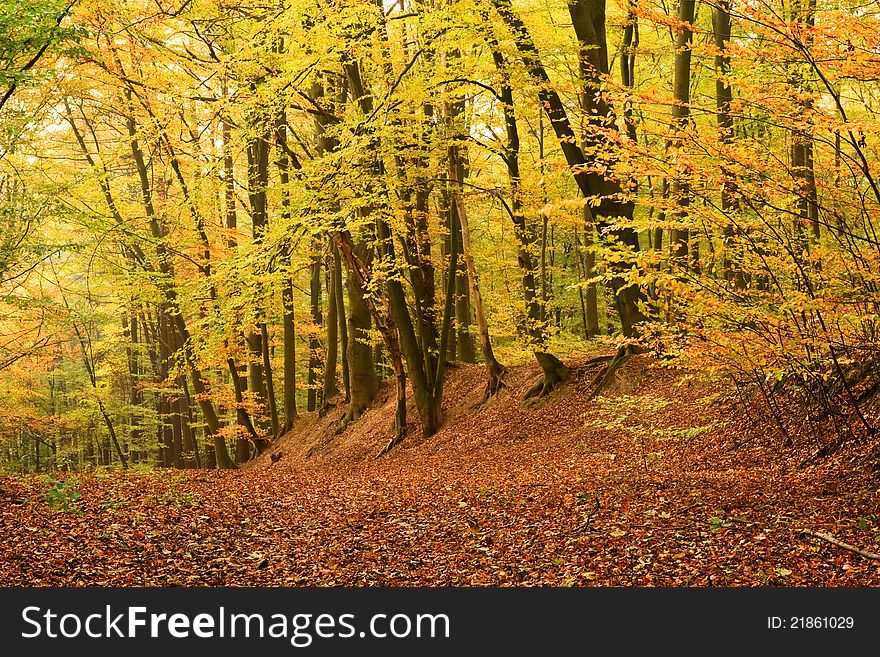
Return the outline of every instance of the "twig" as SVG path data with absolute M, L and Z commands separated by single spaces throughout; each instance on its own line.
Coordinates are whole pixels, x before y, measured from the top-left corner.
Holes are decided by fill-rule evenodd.
M 802 534 L 812 536 L 821 539 L 841 548 L 852 552 L 869 559 L 880 561 L 880 555 L 867 551 L 839 540 L 828 534 L 814 532 L 809 530 L 802 530 Z
M 693 509 L 700 506 L 702 506 L 705 504 L 701 502 L 698 502 L 691 505 L 681 509 L 675 511 L 673 515 L 677 515 L 684 514 Z
M 601 507 L 599 498 L 597 496 L 595 500 L 595 505 L 593 509 L 582 524 L 567 532 L 563 535 L 574 535 L 586 531 L 593 533 L 600 533 L 601 531 L 591 527 L 591 523 L 594 517 L 599 511 Z

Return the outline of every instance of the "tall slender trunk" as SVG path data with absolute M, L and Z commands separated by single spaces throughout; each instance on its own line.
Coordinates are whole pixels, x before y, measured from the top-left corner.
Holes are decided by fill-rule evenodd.
M 141 391 L 141 374 L 138 354 L 137 350 L 141 341 L 139 329 L 137 313 L 126 311 L 123 315 L 123 330 L 127 337 L 126 358 L 129 374 L 129 405 L 132 411 L 129 415 L 129 451 L 135 454 L 140 447 L 142 432 L 140 425 L 142 415 L 143 395 Z
M 321 290 L 322 286 L 321 265 L 321 258 L 319 254 L 313 253 L 310 268 L 310 307 L 313 326 L 311 330 L 309 341 L 309 358 L 307 380 L 308 385 L 307 410 L 311 412 L 318 409 L 320 404 L 319 377 L 319 370 L 322 365 L 320 354 L 321 346 L 318 335 L 323 323 L 321 307 Z M 317 249 L 317 244 L 313 247 Z
M 346 422 L 358 419 L 378 394 L 378 379 L 374 361 L 371 335 L 372 323 L 370 310 L 365 300 L 366 292 L 362 283 L 349 266 L 346 289 L 348 300 L 348 360 L 350 373 L 351 397 L 349 409 L 346 415 Z M 352 247 L 355 255 L 369 267 L 369 249 L 364 242 L 355 242 Z
M 472 312 L 467 269 L 463 259 L 458 258 L 455 279 L 456 286 L 455 301 L 455 342 L 457 349 L 457 359 L 463 362 L 470 363 L 476 362 L 477 358 L 473 335 L 470 328 L 472 323 Z M 451 212 L 453 238 L 457 243 L 457 247 L 461 252 L 462 231 L 456 204 L 453 202 Z
M 792 131 L 791 160 L 792 174 L 796 182 L 796 208 L 800 219 L 796 228 L 802 251 L 807 249 L 810 242 L 817 243 L 821 235 L 817 192 L 814 163 L 814 138 L 809 129 L 796 129 Z M 793 22 L 800 25 L 804 35 L 805 47 L 811 47 L 813 42 L 813 30 L 815 23 L 816 0 L 794 0 L 791 8 Z M 792 76 L 792 84 L 798 92 L 807 91 L 808 82 L 794 65 Z M 801 102 L 805 115 L 813 108 L 810 100 L 805 100 Z M 806 228 L 809 232 L 809 240 L 802 237 Z
M 640 41 L 638 16 L 635 10 L 638 6 L 638 0 L 628 0 L 627 19 L 624 28 L 624 32 L 620 50 L 620 68 L 622 85 L 631 90 L 635 87 L 635 69 L 636 55 Z M 624 102 L 623 117 L 627 136 L 633 143 L 637 143 L 637 133 L 632 102 L 628 100 Z
M 345 305 L 344 304 L 344 293 L 341 258 L 338 247 L 332 244 L 334 292 L 336 301 L 336 308 L 341 361 L 342 376 L 345 401 L 350 403 L 351 395 L 351 389 L 348 359 L 348 336 Z
M 260 243 L 268 226 L 267 199 L 269 147 L 269 140 L 265 130 L 250 140 L 247 146 L 248 174 L 248 193 L 252 226 L 252 238 L 255 243 Z M 257 322 L 257 326 L 247 336 L 246 341 L 250 354 L 248 362 L 248 389 L 262 408 L 264 415 L 260 425 L 265 431 L 270 426 L 267 377 L 270 373 L 265 371 L 263 353 L 264 349 L 263 336 L 264 312 L 260 312 L 261 319 Z
M 462 180 L 457 178 L 460 168 L 458 162 L 458 149 L 454 144 L 449 146 L 449 176 L 453 183 L 451 194 L 460 225 L 462 241 L 462 255 L 466 266 L 478 327 L 478 333 L 487 379 L 484 401 L 496 394 L 504 384 L 503 379 L 507 371 L 498 361 L 494 354 L 490 338 L 479 286 L 479 282 L 474 261 L 466 207 L 461 192 Z
M 196 362 L 191 337 L 184 318 L 180 310 L 174 280 L 174 276 L 164 243 L 165 235 L 154 208 L 149 174 L 143 152 L 138 139 L 138 128 L 131 105 L 131 91 L 126 89 L 126 98 L 129 108 L 129 114 L 126 118 L 130 146 L 138 175 L 143 203 L 152 236 L 156 244 L 155 248 L 158 267 L 154 268 L 145 263 L 153 272 L 157 269 L 162 278 L 159 284 L 181 341 L 181 350 L 189 372 L 193 390 L 205 420 L 207 434 L 211 436 L 214 444 L 217 468 L 230 468 L 235 467 L 229 456 L 224 438 L 219 434 L 220 424 L 213 404 L 208 395 L 208 391 Z
M 452 326 L 454 311 L 457 271 L 459 252 L 458 240 L 450 240 L 449 257 L 446 275 L 446 285 L 444 305 L 438 348 L 439 357 L 434 386 L 434 398 L 442 401 L 446 363 L 450 352 L 449 345 L 455 335 Z M 454 357 L 454 347 L 451 353 Z
M 457 356 L 459 361 L 472 363 L 477 361 L 474 339 L 470 328 L 472 321 L 472 312 L 468 271 L 464 258 L 458 258 L 455 281 L 455 315 Z M 455 246 L 460 256 L 462 252 L 462 228 L 457 204 L 454 199 L 455 191 L 452 187 L 457 183 L 451 182 L 447 191 L 450 210 L 450 240 L 456 242 Z M 464 101 L 457 101 L 448 104 L 445 111 L 448 132 L 456 139 L 464 131 L 464 127 L 460 125 L 464 107 Z M 455 147 L 455 175 L 450 175 L 451 181 L 465 181 L 469 173 L 466 150 Z
M 458 236 L 457 215 L 453 204 L 450 200 L 449 185 L 441 187 L 440 194 L 440 216 L 445 218 L 447 233 L 443 239 L 442 256 L 447 259 L 446 280 L 446 298 L 444 302 L 444 321 L 447 307 L 451 309 L 451 318 L 452 322 L 445 341 L 446 348 L 441 354 L 445 353 L 445 360 L 452 362 L 456 361 L 457 345 L 457 337 L 455 327 L 456 298 L 460 248 Z M 455 259 L 451 256 L 455 253 Z
M 285 433 L 291 429 L 297 417 L 296 392 L 296 357 L 293 284 L 289 274 L 285 279 L 282 290 L 284 342 L 284 392 L 283 402 L 285 423 L 284 428 Z
M 470 286 L 471 299 L 473 303 L 477 321 L 477 332 L 483 357 L 483 364 L 486 369 L 486 388 L 483 398 L 484 402 L 499 392 L 504 384 L 504 377 L 508 370 L 496 359 L 489 333 L 489 328 L 483 303 L 471 240 L 471 234 L 466 207 L 462 193 L 465 180 L 467 155 L 461 143 L 461 134 L 467 129 L 460 125 L 461 117 L 462 103 L 449 103 L 446 109 L 447 132 L 451 140 L 447 148 L 450 188 L 449 193 L 461 242 L 461 253 Z M 462 341 L 459 334 L 459 347 Z
M 282 406 L 284 421 L 281 433 L 285 433 L 291 429 L 297 416 L 296 397 L 296 339 L 294 309 L 293 284 L 291 275 L 286 273 L 282 285 L 283 365 L 283 395 Z M 283 226 L 289 226 L 292 220 L 289 184 L 291 159 L 288 153 L 287 136 L 287 114 L 282 108 L 276 116 L 275 133 L 277 155 L 276 164 L 278 169 L 281 198 L 281 212 L 280 221 Z M 289 245 L 284 246 L 285 263 L 289 263 L 291 254 Z
M 733 98 L 732 88 L 729 82 L 730 62 L 727 46 L 731 38 L 730 0 L 719 0 L 717 5 L 712 6 L 713 39 L 716 50 L 714 61 L 716 80 L 716 110 L 721 144 L 730 144 L 734 137 L 734 120 L 731 106 Z M 730 254 L 735 247 L 735 231 L 732 225 L 728 224 L 723 229 L 724 253 L 722 266 L 725 279 L 733 282 L 738 289 L 747 288 L 747 278 L 739 262 L 735 263 L 731 260 Z M 726 214 L 738 208 L 737 195 L 737 186 L 732 175 L 723 164 L 721 170 L 722 181 L 721 198 L 721 211 Z
M 678 8 L 678 21 L 675 51 L 673 93 L 674 101 L 672 108 L 673 129 L 680 132 L 674 141 L 677 148 L 681 148 L 684 144 L 682 134 L 687 130 L 690 119 L 691 47 L 696 0 L 680 0 Z M 691 192 L 687 171 L 680 169 L 674 173 L 671 188 L 671 194 L 679 209 L 678 216 L 679 226 L 671 230 L 670 239 L 671 256 L 683 267 L 689 267 L 690 239 L 690 232 L 685 224 L 688 214 L 687 209 L 691 201 Z
M 325 356 L 322 393 L 323 401 L 323 407 L 326 408 L 332 398 L 339 394 L 336 376 L 338 353 L 338 314 L 335 263 L 330 269 L 329 278 L 325 340 Z
M 510 0 L 492 0 L 493 5 L 512 34 L 521 60 L 537 88 L 537 96 L 559 141 L 564 157 L 583 196 L 600 198 L 599 204 L 591 209 L 592 220 L 601 228 L 608 227 L 611 222 L 632 220 L 634 204 L 623 196 L 620 181 L 590 171 L 587 158 L 579 145 L 566 109 L 550 80 L 531 35 L 523 22 L 513 9 Z M 598 59 L 594 69 L 599 73 L 607 73 L 607 48 L 604 30 L 604 2 L 599 0 L 574 0 L 568 5 L 582 53 Z M 627 337 L 635 335 L 635 326 L 645 318 L 639 306 L 646 298 L 638 286 L 626 282 L 622 275 L 631 268 L 627 262 L 614 262 L 612 266 L 614 273 L 610 281 L 623 333 Z M 631 228 L 625 227 L 608 231 L 626 251 L 639 251 L 638 234 Z M 613 123 L 614 114 L 611 109 L 593 89 L 592 95 L 604 110 L 596 113 L 603 123 Z M 590 80 L 591 87 L 598 88 L 600 78 Z M 590 152 L 591 163 L 597 155 Z
M 518 242 L 517 253 L 525 302 L 525 314 L 524 331 L 537 361 L 543 372 L 543 377 L 527 392 L 527 397 L 546 395 L 568 377 L 569 369 L 557 358 L 548 351 L 548 341 L 546 310 L 546 264 L 545 259 L 547 235 L 545 222 L 543 226 L 541 241 L 541 270 L 542 295 L 538 296 L 534 250 L 538 239 L 534 226 L 525 215 L 523 207 L 523 195 L 519 162 L 520 140 L 512 88 L 508 81 L 508 69 L 505 59 L 494 38 L 490 38 L 495 66 L 503 80 L 500 97 L 507 136 L 504 152 L 511 198 L 509 212 Z

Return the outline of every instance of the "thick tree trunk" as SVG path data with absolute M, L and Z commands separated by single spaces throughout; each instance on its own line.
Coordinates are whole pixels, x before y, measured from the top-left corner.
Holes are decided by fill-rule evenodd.
M 351 399 L 349 409 L 346 416 L 347 421 L 356 420 L 376 397 L 378 390 L 378 379 L 373 358 L 372 340 L 370 334 L 372 327 L 370 310 L 364 299 L 366 292 L 351 268 L 347 277 L 348 313 L 348 360 L 350 373 Z M 353 248 L 355 255 L 362 261 L 367 261 L 367 246 L 354 244 Z

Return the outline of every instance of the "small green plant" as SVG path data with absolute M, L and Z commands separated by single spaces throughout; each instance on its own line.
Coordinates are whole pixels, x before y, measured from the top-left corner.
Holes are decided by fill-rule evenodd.
M 668 441 L 680 441 L 696 437 L 712 429 L 715 423 L 706 425 L 686 428 L 665 428 L 651 430 L 652 435 L 657 437 L 661 440 Z
M 709 519 L 710 529 L 712 531 L 717 531 L 723 528 L 731 527 L 731 523 L 727 522 L 722 518 L 718 517 L 713 517 Z
M 79 508 L 71 505 L 82 498 L 78 490 L 74 488 L 68 483 L 58 479 L 50 478 L 47 482 L 51 487 L 46 490 L 43 495 L 46 502 L 51 508 L 65 512 L 69 512 L 78 513 L 82 511 Z
M 859 517 L 857 520 L 857 525 L 859 529 L 865 530 L 870 529 L 872 525 L 876 527 L 879 525 L 877 517 L 874 513 L 864 517 Z
M 175 506 L 190 507 L 199 505 L 199 498 L 194 494 L 190 492 L 185 492 L 181 490 L 172 483 L 160 493 L 153 494 L 146 499 L 147 503 L 151 505 L 168 506 Z

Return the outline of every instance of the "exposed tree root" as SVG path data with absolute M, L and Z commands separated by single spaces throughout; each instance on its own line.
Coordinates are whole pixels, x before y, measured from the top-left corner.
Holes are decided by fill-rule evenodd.
M 380 458 L 388 453 L 401 443 L 405 437 L 406 432 L 404 428 L 396 426 L 395 422 L 394 434 L 386 445 L 377 453 L 376 458 Z
M 334 401 L 333 402 L 326 400 L 318 411 L 319 417 L 325 417 L 330 410 L 337 407 L 338 402 Z
M 646 352 L 646 349 L 633 345 L 629 345 L 620 347 L 615 354 L 608 359 L 608 363 L 597 375 L 594 379 L 591 385 L 592 389 L 589 396 L 590 400 L 596 397 L 603 391 L 604 391 L 613 379 L 616 372 L 633 355 Z
M 376 456 L 376 459 L 386 454 L 403 441 L 406 434 L 407 415 L 406 396 L 406 377 L 402 369 L 402 365 L 399 364 L 400 368 L 397 378 L 397 391 L 395 415 L 392 430 L 392 437 L 386 445 Z
M 524 398 L 527 400 L 535 398 L 538 399 L 545 397 L 560 385 L 567 380 L 570 374 L 570 369 L 556 357 L 551 354 L 544 352 L 537 352 L 535 356 L 541 366 L 544 373 L 542 377 L 529 389 Z
M 365 409 L 352 405 L 350 405 L 346 413 L 338 422 L 335 427 L 334 434 L 338 435 L 344 432 L 350 424 L 360 418 Z
M 604 355 L 592 358 L 584 363 L 580 368 L 585 368 L 597 364 L 610 361 L 615 357 L 615 354 L 608 355 Z
M 487 402 L 507 386 L 505 379 L 509 372 L 505 367 L 496 361 L 493 361 L 491 366 L 487 366 L 487 382 L 483 397 L 481 401 L 481 405 Z

